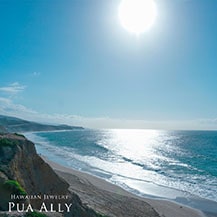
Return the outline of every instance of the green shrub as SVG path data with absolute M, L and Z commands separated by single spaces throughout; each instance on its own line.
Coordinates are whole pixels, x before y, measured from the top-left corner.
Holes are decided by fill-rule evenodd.
M 25 138 L 25 136 L 21 134 L 17 133 L 14 133 L 14 135 Z
M 47 217 L 45 214 L 34 211 L 35 212 L 29 212 L 25 214 L 25 217 Z
M 12 191 L 13 192 L 17 194 L 24 195 L 28 194 L 26 192 L 18 182 L 14 180 L 7 180 L 6 182 L 5 180 L 3 187 L 7 189 Z
M 3 138 L 1 139 L 0 140 L 0 147 L 3 146 L 9 146 L 14 145 L 14 142 L 12 140 L 4 138 Z

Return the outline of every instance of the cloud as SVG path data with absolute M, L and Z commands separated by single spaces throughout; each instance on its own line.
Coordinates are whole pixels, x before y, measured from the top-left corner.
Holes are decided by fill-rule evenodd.
M 24 106 L 19 104 L 15 104 L 11 99 L 0 97 L 0 113 L 4 115 L 15 116 L 25 117 L 32 115 L 36 115 L 34 114 L 38 113 L 33 110 L 29 109 Z
M 78 126 L 82 126 L 88 128 L 126 128 L 149 129 L 160 129 L 193 130 L 217 130 L 217 118 L 208 119 L 204 118 L 203 119 L 187 120 L 167 120 L 163 121 L 153 120 L 151 121 L 139 119 L 140 120 L 130 119 L 122 119 L 107 117 L 87 117 L 69 114 L 52 114 L 40 113 L 32 109 L 18 103 L 14 103 L 14 97 L 10 97 L 12 95 L 15 95 L 25 89 L 25 86 L 21 85 L 17 81 L 5 87 L 0 87 L 0 93 L 3 92 L 9 94 L 9 97 L 1 96 L 0 97 L 0 114 L 4 115 L 17 117 L 31 121 L 54 124 L 65 124 Z
M 199 122 L 201 125 L 206 126 L 206 125 L 215 126 L 213 127 L 217 126 L 217 118 L 212 118 L 214 119 L 200 119 Z
M 154 129 L 163 129 L 168 130 L 166 129 L 183 130 L 217 130 L 217 118 L 211 119 L 182 120 L 177 120 L 169 121 L 171 120 L 159 121 L 154 121 L 126 119 L 121 119 L 106 117 L 87 117 L 68 114 L 52 114 L 40 113 L 32 109 L 26 107 L 20 104 L 16 104 L 10 99 L 0 97 L 0 114 L 4 115 L 13 116 L 31 121 L 54 124 L 65 124 L 77 126 L 82 126 L 88 128 L 119 128 Z
M 34 73 L 31 73 L 32 78 L 33 77 L 37 77 L 41 75 L 41 73 L 36 71 L 32 72 Z
M 19 93 L 20 92 L 24 91 L 26 87 L 27 86 L 22 85 L 17 82 L 15 82 L 8 85 L 9 86 L 0 87 L 0 93 L 4 93 L 10 95 L 15 95 Z

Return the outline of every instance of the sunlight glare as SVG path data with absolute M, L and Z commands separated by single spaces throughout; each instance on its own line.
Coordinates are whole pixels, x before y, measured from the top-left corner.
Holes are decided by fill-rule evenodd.
M 153 25 L 156 18 L 157 14 L 156 4 L 155 4 L 154 0 L 122 0 L 122 1 L 119 7 L 119 18 L 122 26 L 130 32 L 137 34 L 139 34 L 148 30 L 149 30 L 152 25 Z

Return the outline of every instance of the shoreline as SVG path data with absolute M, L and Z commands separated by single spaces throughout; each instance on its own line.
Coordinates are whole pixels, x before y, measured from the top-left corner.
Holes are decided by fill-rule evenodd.
M 112 200 L 118 196 L 123 197 L 126 199 L 133 199 L 137 200 L 137 205 L 139 201 L 147 203 L 151 207 L 158 213 L 160 217 L 209 217 L 216 217 L 217 215 L 210 215 L 207 213 L 205 213 L 198 209 L 195 209 L 177 202 L 161 199 L 154 199 L 141 197 L 129 192 L 118 186 L 107 181 L 92 175 L 69 168 L 61 165 L 55 162 L 48 160 L 45 156 L 41 156 L 45 162 L 49 164 L 59 176 L 66 180 L 70 185 L 70 189 L 76 193 L 82 200 L 86 204 L 92 208 L 100 212 L 104 211 L 102 207 L 100 206 L 99 201 L 105 200 L 108 203 L 112 203 Z M 93 197 L 89 197 L 85 194 L 95 194 L 91 196 Z M 93 188 L 95 192 L 90 192 Z M 121 207 L 118 208 L 121 210 Z

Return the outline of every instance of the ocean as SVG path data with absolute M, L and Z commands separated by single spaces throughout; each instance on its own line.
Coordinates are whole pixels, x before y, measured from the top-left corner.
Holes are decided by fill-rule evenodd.
M 187 205 L 198 208 L 198 201 L 209 201 L 212 206 L 205 211 L 217 208 L 217 131 L 175 131 L 122 129 L 106 130 L 98 130 L 86 129 L 84 130 L 63 131 L 55 132 L 44 132 L 26 133 L 25 136 L 36 144 L 36 149 L 39 154 L 44 155 L 49 159 L 65 166 L 97 176 L 122 187 L 127 190 L 138 195 L 147 197 L 168 199 L 187 204 Z

